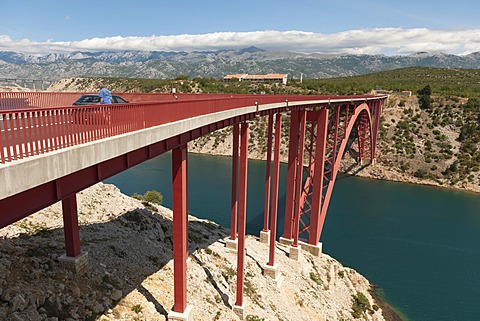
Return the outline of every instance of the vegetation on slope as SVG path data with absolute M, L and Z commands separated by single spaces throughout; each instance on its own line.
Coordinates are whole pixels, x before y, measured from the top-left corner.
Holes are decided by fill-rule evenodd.
M 374 89 L 381 89 L 395 91 L 410 90 L 415 93 L 429 84 L 433 95 L 445 97 L 480 97 L 480 69 L 455 69 L 420 67 L 409 67 L 399 69 L 357 76 L 314 80 L 306 80 L 302 85 L 303 88 L 319 92 L 328 92 L 338 94 L 359 94 L 368 92 Z

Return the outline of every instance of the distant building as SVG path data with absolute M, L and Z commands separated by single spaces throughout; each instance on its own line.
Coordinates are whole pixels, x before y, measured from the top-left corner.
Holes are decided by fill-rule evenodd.
M 225 82 L 226 81 L 234 81 L 232 80 L 238 81 L 242 81 L 243 78 L 249 74 L 231 74 L 229 75 L 228 75 L 223 78 Z
M 234 80 L 243 81 L 266 82 L 280 82 L 286 85 L 287 83 L 288 78 L 288 74 L 272 74 L 260 75 L 238 74 L 231 74 L 224 77 L 224 81 L 230 81 Z
M 412 91 L 404 90 L 406 91 L 401 91 L 401 94 L 404 96 L 410 97 L 412 95 Z

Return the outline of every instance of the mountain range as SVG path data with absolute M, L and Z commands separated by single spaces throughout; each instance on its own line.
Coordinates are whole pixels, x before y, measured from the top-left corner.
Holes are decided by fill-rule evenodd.
M 304 78 L 324 78 L 364 74 L 412 66 L 419 66 L 443 68 L 480 68 L 480 52 L 460 56 L 451 54 L 420 52 L 415 54 L 402 56 L 338 54 L 339 55 L 310 54 L 288 51 L 268 51 L 253 47 L 239 50 L 200 51 L 188 52 L 140 51 L 78 52 L 32 55 L 15 52 L 0 51 L 0 78 L 21 78 L 55 80 L 70 77 L 123 77 L 146 78 L 174 78 L 181 75 L 192 77 L 205 77 L 220 78 L 228 74 L 246 73 L 250 74 L 287 73 L 290 78 L 299 78 L 302 73 Z

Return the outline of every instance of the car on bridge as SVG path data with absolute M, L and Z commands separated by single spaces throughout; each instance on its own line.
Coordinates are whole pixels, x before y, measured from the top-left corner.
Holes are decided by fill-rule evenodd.
M 77 106 L 81 105 L 85 105 L 100 104 L 100 98 L 99 94 L 85 94 L 87 95 L 83 95 L 76 100 L 73 104 L 73 105 Z M 112 102 L 113 104 L 117 104 L 130 103 L 127 100 L 117 95 L 112 95 Z
M 79 108 L 77 109 L 73 109 L 72 112 L 73 123 L 82 124 L 88 124 L 105 125 L 110 124 L 111 120 L 110 110 L 102 108 L 100 111 L 98 108 Z M 73 104 L 73 106 L 80 106 L 99 105 L 107 107 L 110 104 L 100 104 L 100 98 L 99 94 L 85 94 L 78 98 Z M 112 104 L 122 104 L 129 103 L 127 100 L 117 95 L 112 95 Z

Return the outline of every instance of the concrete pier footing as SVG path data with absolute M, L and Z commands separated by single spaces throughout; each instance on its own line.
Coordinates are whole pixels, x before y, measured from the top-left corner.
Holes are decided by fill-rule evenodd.
M 264 230 L 260 231 L 260 243 L 262 243 L 269 244 L 271 231 L 270 230 L 266 231 L 262 231 Z
M 82 274 L 87 272 L 88 270 L 88 252 L 81 252 L 80 254 L 75 257 L 70 257 L 65 254 L 61 255 L 58 259 L 61 266 L 72 271 L 77 274 Z
M 244 302 L 242 306 L 234 305 L 233 307 L 233 311 L 238 317 L 239 315 L 240 320 L 244 320 L 245 316 L 245 304 Z
M 183 313 L 172 311 L 169 312 L 167 317 L 168 321 L 193 321 L 193 307 L 189 305 L 187 305 L 187 307 Z
M 301 248 L 300 246 L 294 247 L 295 246 L 290 246 L 289 249 L 289 258 L 296 261 L 299 261 L 301 257 Z
M 280 264 L 276 263 L 272 266 L 268 265 L 268 264 L 264 266 L 263 274 L 274 279 L 277 279 L 279 270 L 279 265 Z
M 293 244 L 293 239 L 289 239 L 282 237 L 279 238 L 279 243 L 285 245 L 289 246 Z
M 279 265 L 280 264 L 276 263 L 272 266 L 268 265 L 268 264 L 264 266 L 263 274 L 268 277 L 270 277 L 276 281 L 277 285 L 277 286 L 281 286 L 283 279 L 283 278 L 279 270 Z
M 322 243 L 320 242 L 316 244 L 318 245 L 312 245 L 307 243 L 301 242 L 299 242 L 299 244 L 303 250 L 304 250 L 308 252 L 314 256 L 319 257 L 321 256 L 322 252 Z
M 227 239 L 226 242 L 226 248 L 231 250 L 233 251 L 237 251 L 238 247 L 238 239 L 233 240 L 229 239 Z

